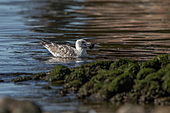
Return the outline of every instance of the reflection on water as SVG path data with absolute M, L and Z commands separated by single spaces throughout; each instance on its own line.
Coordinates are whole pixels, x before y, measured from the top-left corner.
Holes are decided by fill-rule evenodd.
M 154 55 L 165 53 L 169 54 L 169 42 L 170 30 L 169 19 L 170 17 L 168 12 L 169 8 L 169 1 L 167 0 L 163 1 L 159 0 L 155 1 L 149 0 L 120 0 L 122 1 L 116 0 L 93 0 L 77 1 L 71 2 L 68 0 L 59 3 L 52 1 L 47 4 L 45 8 L 40 6 L 38 15 L 30 14 L 28 16 L 34 19 L 39 21 L 38 26 L 33 28 L 34 32 L 45 33 L 54 33 L 53 37 L 44 37 L 48 40 L 53 41 L 57 43 L 65 43 L 69 42 L 73 43 L 76 39 L 83 38 L 94 43 L 96 43 L 101 46 L 95 48 L 97 49 L 87 52 L 92 56 L 94 55 L 99 56 L 94 60 L 106 59 L 110 59 L 114 60 L 120 58 L 129 58 L 137 60 L 147 60 L 152 59 Z M 36 24 L 33 22 L 29 22 L 30 27 Z M 59 5 L 61 7 L 55 7 Z
M 168 12 L 170 10 L 168 0 L 163 1 L 159 0 L 154 1 L 152 0 L 120 0 L 79 0 L 42 0 L 41 2 L 38 0 L 22 0 L 18 1 L 8 0 L 0 0 L 0 23 L 2 23 L 0 27 L 0 42 L 1 40 L 0 49 L 0 73 L 31 72 L 35 73 L 44 71 L 48 71 L 53 67 L 59 63 L 57 62 L 51 62 L 51 55 L 43 47 L 38 44 L 41 39 L 49 40 L 59 44 L 67 44 L 73 46 L 76 40 L 82 38 L 97 45 L 94 50 L 87 50 L 89 57 L 86 61 L 87 63 L 91 60 L 114 60 L 120 58 L 128 58 L 138 60 L 147 60 L 158 54 L 166 53 L 170 54 L 170 29 L 170 16 Z M 77 66 L 76 63 L 72 63 L 71 66 Z M 64 61 L 63 61 L 64 65 L 68 64 Z M 60 65 L 62 62 L 60 59 Z M 71 60 L 70 62 L 75 62 Z
M 47 64 L 63 64 L 63 63 L 68 65 L 66 66 L 72 67 L 79 66 L 85 63 L 87 63 L 91 61 L 86 59 L 88 58 L 62 58 L 50 57 L 49 59 L 44 62 Z
M 125 57 L 133 59 L 142 60 L 147 60 L 158 54 L 166 53 L 169 54 L 170 52 L 170 29 L 170 16 L 168 12 L 170 9 L 168 4 L 170 3 L 168 0 L 163 1 L 159 0 L 155 1 L 151 0 L 112 0 L 85 0 L 85 6 L 82 10 L 77 10 L 78 13 L 84 14 L 90 17 L 93 17 L 93 19 L 87 20 L 88 25 L 85 29 L 84 33 L 95 38 L 95 42 L 99 42 L 102 47 L 99 48 L 100 53 L 105 54 L 109 58 L 116 58 Z
M 138 60 L 148 60 L 159 54 L 170 54 L 170 13 L 169 0 L 94 0 L 0 0 L 0 73 L 5 74 L 20 72 L 31 73 L 46 72 L 52 69 L 55 65 L 62 64 L 72 67 L 73 66 L 78 66 L 85 63 L 97 60 L 114 60 L 120 58 L 128 58 Z M 67 108 L 69 112 L 71 110 L 76 113 L 82 111 L 75 111 L 78 109 L 82 109 L 88 106 L 80 106 L 78 102 L 69 102 L 62 103 L 62 102 L 54 99 L 58 99 L 56 92 L 43 90 L 40 88 L 41 84 L 35 85 L 33 81 L 24 84 L 2 83 L 0 98 L 3 95 L 9 95 L 15 98 L 28 99 L 34 99 L 40 103 L 42 101 L 42 106 L 47 107 L 44 109 L 58 109 L 58 111 L 62 113 L 66 111 L 65 108 Z M 43 47 L 39 43 L 41 39 L 52 41 L 59 44 L 67 44 L 73 47 L 76 40 L 82 38 L 88 41 L 97 44 L 93 50 L 87 50 L 89 57 L 86 59 L 67 59 L 55 58 Z M 103 112 L 101 106 L 95 107 L 96 107 L 94 112 L 101 113 Z M 10 76 L 1 76 L 5 81 L 9 81 L 13 78 Z M 113 111 L 104 110 L 105 113 L 109 113 Z M 48 85 L 48 83 L 40 81 L 44 85 Z M 70 99 L 71 95 L 64 97 Z M 23 92 L 23 89 L 28 89 L 27 91 Z M 89 108 L 85 108 L 89 112 Z

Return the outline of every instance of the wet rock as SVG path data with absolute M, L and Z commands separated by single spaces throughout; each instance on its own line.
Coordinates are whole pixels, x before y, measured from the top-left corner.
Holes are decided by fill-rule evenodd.
M 72 81 L 71 81 L 65 84 L 64 87 L 65 88 L 69 89 L 67 88 L 74 88 L 72 87 L 76 88 L 80 87 L 82 84 L 83 83 L 79 80 L 74 80 Z
M 134 64 L 132 64 L 128 66 L 124 71 L 124 73 L 119 75 L 115 77 L 113 76 L 114 77 L 109 77 L 106 79 L 105 80 L 103 84 L 102 85 L 102 86 L 98 92 L 96 93 L 95 98 L 100 98 L 106 100 L 110 99 L 110 98 L 119 93 L 127 92 L 131 90 L 133 87 L 134 83 L 133 79 L 134 81 L 134 77 L 136 73 L 137 73 L 139 68 L 138 65 Z M 108 80 L 109 79 L 111 80 Z
M 121 94 L 117 94 L 110 99 L 111 104 L 112 103 L 123 102 L 124 101 L 126 97 L 126 93 L 119 93 Z
M 156 72 L 156 70 L 152 68 L 143 68 L 138 72 L 137 77 L 138 81 L 139 80 L 143 79 L 149 74 Z
M 134 88 L 137 92 L 138 91 L 143 95 L 148 98 L 155 98 L 165 96 L 168 94 L 166 93 L 170 93 L 169 90 L 169 84 L 168 79 L 169 81 L 169 76 L 168 76 L 170 68 L 170 64 L 169 64 L 164 67 L 163 67 L 157 71 L 149 74 L 144 78 L 140 80 L 137 80 L 135 86 L 134 84 Z
M 143 62 L 135 62 L 128 59 L 120 59 L 116 61 L 98 61 L 82 65 L 79 67 L 69 68 L 65 66 L 59 65 L 57 66 L 48 74 L 41 73 L 34 76 L 33 75 L 34 79 L 40 79 L 44 77 L 49 81 L 52 81 L 52 85 L 55 82 L 56 85 L 58 85 L 58 80 L 60 85 L 62 84 L 65 89 L 74 91 L 75 93 L 79 92 L 79 94 L 84 96 L 88 96 L 92 97 L 96 99 L 103 100 L 112 101 L 113 103 L 118 102 L 129 102 L 129 101 L 145 103 L 151 102 L 160 103 L 160 101 L 155 101 L 160 99 L 166 97 L 170 95 L 170 81 L 169 77 L 170 69 L 170 55 L 158 55 L 151 60 Z M 168 99 L 164 99 L 164 103 L 168 103 Z
M 25 81 L 32 80 L 32 77 L 30 76 L 23 76 L 25 77 L 21 77 L 11 80 L 14 82 L 20 82 Z
M 158 70 L 163 67 L 170 63 L 170 56 L 166 54 L 164 55 L 160 55 L 156 56 L 151 60 L 143 62 L 140 64 L 141 69 L 144 68 L 155 68 L 153 69 Z
M 0 105 L 0 113 L 42 113 L 39 107 L 33 102 L 27 100 L 21 101 L 8 98 L 3 98 L 2 100 L 1 98 Z
M 0 82 L 4 82 L 4 80 L 0 80 Z
M 63 97 L 61 96 L 66 96 L 67 92 L 68 94 L 67 90 L 62 90 L 60 91 L 59 92 L 60 96 Z
M 76 68 L 73 68 L 71 73 L 69 74 L 71 75 L 66 75 L 65 82 L 67 84 L 66 86 L 80 87 L 87 82 L 94 76 L 98 73 L 98 70 L 103 69 L 109 69 L 110 66 L 113 61 L 97 61 L 95 62 L 86 64 Z
M 122 66 L 128 64 L 133 63 L 131 60 L 127 59 L 118 59 L 118 60 L 111 64 L 110 69 L 113 69 L 114 70 L 121 67 Z
M 32 78 L 35 80 L 39 80 L 43 79 L 48 75 L 45 73 L 37 73 L 39 74 L 32 75 Z
M 119 108 L 116 113 L 145 113 L 144 108 L 140 106 L 136 105 L 129 104 L 125 104 Z
M 68 67 L 61 65 L 57 65 L 57 66 L 53 68 L 53 69 L 47 77 L 47 80 L 50 81 L 60 80 L 64 80 L 66 75 L 69 75 L 71 71 L 70 70 Z
M 132 61 L 127 59 L 120 59 L 114 62 L 108 61 L 109 62 L 99 61 L 93 63 L 89 63 L 76 68 L 72 70 L 71 74 L 66 76 L 65 85 L 68 87 L 75 87 L 79 89 L 79 91 L 80 95 L 89 96 L 102 100 L 115 100 L 121 102 L 121 101 L 125 102 L 127 100 L 131 100 L 140 102 L 144 103 L 153 102 L 156 98 L 163 97 L 169 94 L 170 94 L 169 81 L 169 73 L 170 67 L 168 63 L 170 61 L 168 55 L 158 55 L 151 60 L 149 61 L 138 63 Z M 126 93 L 129 92 L 126 96 L 126 98 L 120 96 L 122 93 Z M 114 95 L 120 95 L 117 97 Z
M 86 64 L 81 66 L 82 68 L 87 67 L 88 67 L 93 70 L 98 69 L 109 69 L 111 64 L 115 61 L 97 61 L 95 62 Z
M 43 89 L 53 89 L 49 86 L 43 86 Z

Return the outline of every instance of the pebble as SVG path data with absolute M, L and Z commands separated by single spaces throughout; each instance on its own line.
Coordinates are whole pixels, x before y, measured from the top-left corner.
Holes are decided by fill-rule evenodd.
M 0 113 L 42 113 L 40 108 L 33 102 L 28 100 L 17 100 L 9 98 L 2 98 L 0 101 Z

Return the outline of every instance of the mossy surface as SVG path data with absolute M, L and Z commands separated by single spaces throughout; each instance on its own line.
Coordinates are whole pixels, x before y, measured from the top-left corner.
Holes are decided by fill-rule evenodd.
M 143 79 L 149 74 L 156 72 L 156 70 L 152 68 L 143 68 L 138 72 L 137 77 L 138 81 L 139 80 Z
M 66 75 L 69 75 L 71 71 L 70 70 L 68 67 L 61 65 L 57 65 L 56 67 L 52 69 L 52 70 L 48 76 L 45 78 L 49 81 L 62 80 L 64 80 Z
M 44 78 L 48 75 L 45 73 L 40 73 L 32 75 L 32 78 L 35 80 L 45 79 Z
M 90 96 L 97 99 L 104 100 L 110 100 L 112 101 L 116 99 L 116 100 L 121 100 L 123 99 L 117 99 L 119 97 L 124 94 L 123 101 L 128 100 L 134 100 L 138 101 L 142 100 L 153 101 L 155 97 L 156 98 L 159 98 L 164 97 L 170 94 L 170 79 L 169 75 L 170 65 L 170 59 L 169 55 L 157 55 L 159 56 L 155 56 L 152 60 L 138 63 L 139 62 L 135 62 L 128 59 L 120 59 L 116 61 L 98 61 L 91 63 L 85 64 L 79 67 L 69 69 L 70 70 L 69 73 L 64 73 L 68 71 L 58 71 L 58 67 L 56 72 L 56 66 L 50 73 L 49 78 L 53 72 L 55 77 L 57 76 L 58 78 L 54 80 L 62 79 L 64 82 L 64 88 L 69 89 L 74 89 L 76 88 L 78 90 L 80 95 L 84 95 L 85 97 Z M 66 67 L 65 67 L 61 69 L 67 69 Z M 63 74 L 59 74 L 59 72 L 61 73 Z
M 81 97 L 92 97 L 96 99 L 109 101 L 113 102 L 124 101 L 122 102 L 128 101 L 143 102 L 147 102 L 147 101 L 159 103 L 158 101 L 163 98 L 163 102 L 167 102 L 169 98 L 170 92 L 170 55 L 158 55 L 151 60 L 143 62 L 135 62 L 128 59 L 120 59 L 116 61 L 97 61 L 92 63 L 88 63 L 83 65 L 79 67 L 69 68 L 65 66 L 59 65 L 54 68 L 49 74 L 38 74 L 33 76 L 33 79 L 45 79 L 49 81 L 54 81 L 52 82 L 60 81 L 63 85 L 66 90 L 74 90 L 78 91 Z
M 25 76 L 23 77 L 19 77 L 12 80 L 14 82 L 20 82 L 25 81 L 32 80 L 32 77 L 30 76 Z

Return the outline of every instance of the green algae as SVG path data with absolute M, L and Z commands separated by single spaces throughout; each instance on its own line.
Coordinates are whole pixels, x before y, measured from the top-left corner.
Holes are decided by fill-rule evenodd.
M 70 68 L 70 73 L 66 73 L 62 74 L 63 75 L 58 77 L 61 79 L 56 79 L 54 80 L 58 80 L 62 79 L 64 82 L 64 88 L 69 89 L 76 89 L 78 90 L 80 95 L 84 95 L 86 97 L 90 96 L 97 99 L 104 100 L 113 100 L 121 95 L 118 94 L 123 94 L 127 96 L 127 98 L 132 99 L 138 101 L 142 96 L 149 100 L 149 99 L 153 101 L 154 100 L 149 98 L 153 98 L 165 96 L 169 94 L 170 94 L 170 89 L 169 85 L 170 81 L 168 71 L 169 73 L 170 68 L 170 66 L 169 68 L 170 62 L 169 55 L 157 55 L 159 56 L 155 56 L 152 60 L 138 63 L 139 62 L 134 62 L 128 59 L 120 59 L 116 61 L 98 61 L 91 63 L 85 64 L 79 67 L 74 68 Z M 52 70 L 54 74 L 54 76 L 56 76 L 61 75 L 62 71 L 58 71 L 56 72 L 55 73 L 56 67 Z M 47 76 L 50 77 L 51 75 Z M 50 74 L 52 73 L 51 71 Z
M 40 73 L 32 75 L 32 78 L 35 80 L 45 79 L 44 78 L 48 75 L 45 73 Z
M 118 60 L 111 64 L 110 69 L 116 70 L 114 69 L 120 68 L 120 67 L 130 63 L 134 63 L 130 60 L 128 59 L 118 59 Z
M 116 61 L 98 61 L 82 65 L 79 67 L 69 68 L 65 66 L 59 65 L 52 69 L 52 71 L 47 74 L 43 73 L 37 74 L 32 76 L 32 79 L 36 80 L 43 79 L 57 83 L 58 85 L 58 81 L 63 86 L 65 90 L 69 90 L 78 91 L 79 97 L 92 97 L 99 100 L 106 100 L 112 102 L 118 102 L 122 101 L 124 102 L 128 101 L 139 102 L 148 102 L 159 101 L 163 99 L 161 102 L 167 102 L 169 98 L 170 92 L 170 55 L 158 55 L 151 60 L 143 62 L 135 62 L 128 59 L 120 59 Z M 23 78 L 19 78 L 19 81 L 27 80 Z
M 165 70 L 166 73 L 162 78 L 161 80 L 163 81 L 162 86 L 163 90 L 167 92 L 169 95 L 170 93 L 170 65 L 169 63 L 166 67 L 166 72 Z
M 66 75 L 65 78 L 65 82 L 70 85 L 67 86 L 72 86 L 70 81 L 79 81 L 79 86 L 81 86 L 87 82 L 94 76 L 97 74 L 98 74 L 98 70 L 104 69 L 108 70 L 110 66 L 113 61 L 97 61 L 93 63 L 88 63 L 76 68 L 72 68 L 72 73 L 71 71 L 70 75 Z
M 26 76 L 24 77 L 19 77 L 12 80 L 14 82 L 20 82 L 25 81 L 32 80 L 32 77 L 30 76 Z
M 155 69 L 151 68 L 143 68 L 138 72 L 137 77 L 137 79 L 140 80 L 145 78 L 148 74 L 153 73 L 156 71 Z
M 58 66 L 54 67 L 50 73 L 46 78 L 48 81 L 63 80 L 65 79 L 65 75 L 70 74 L 71 71 L 70 70 L 68 67 L 61 65 L 56 65 Z
M 167 55 L 160 55 L 156 56 L 151 60 L 140 63 L 141 70 L 143 68 L 155 68 L 153 69 L 158 70 L 163 67 L 170 63 L 170 56 L 166 54 Z

